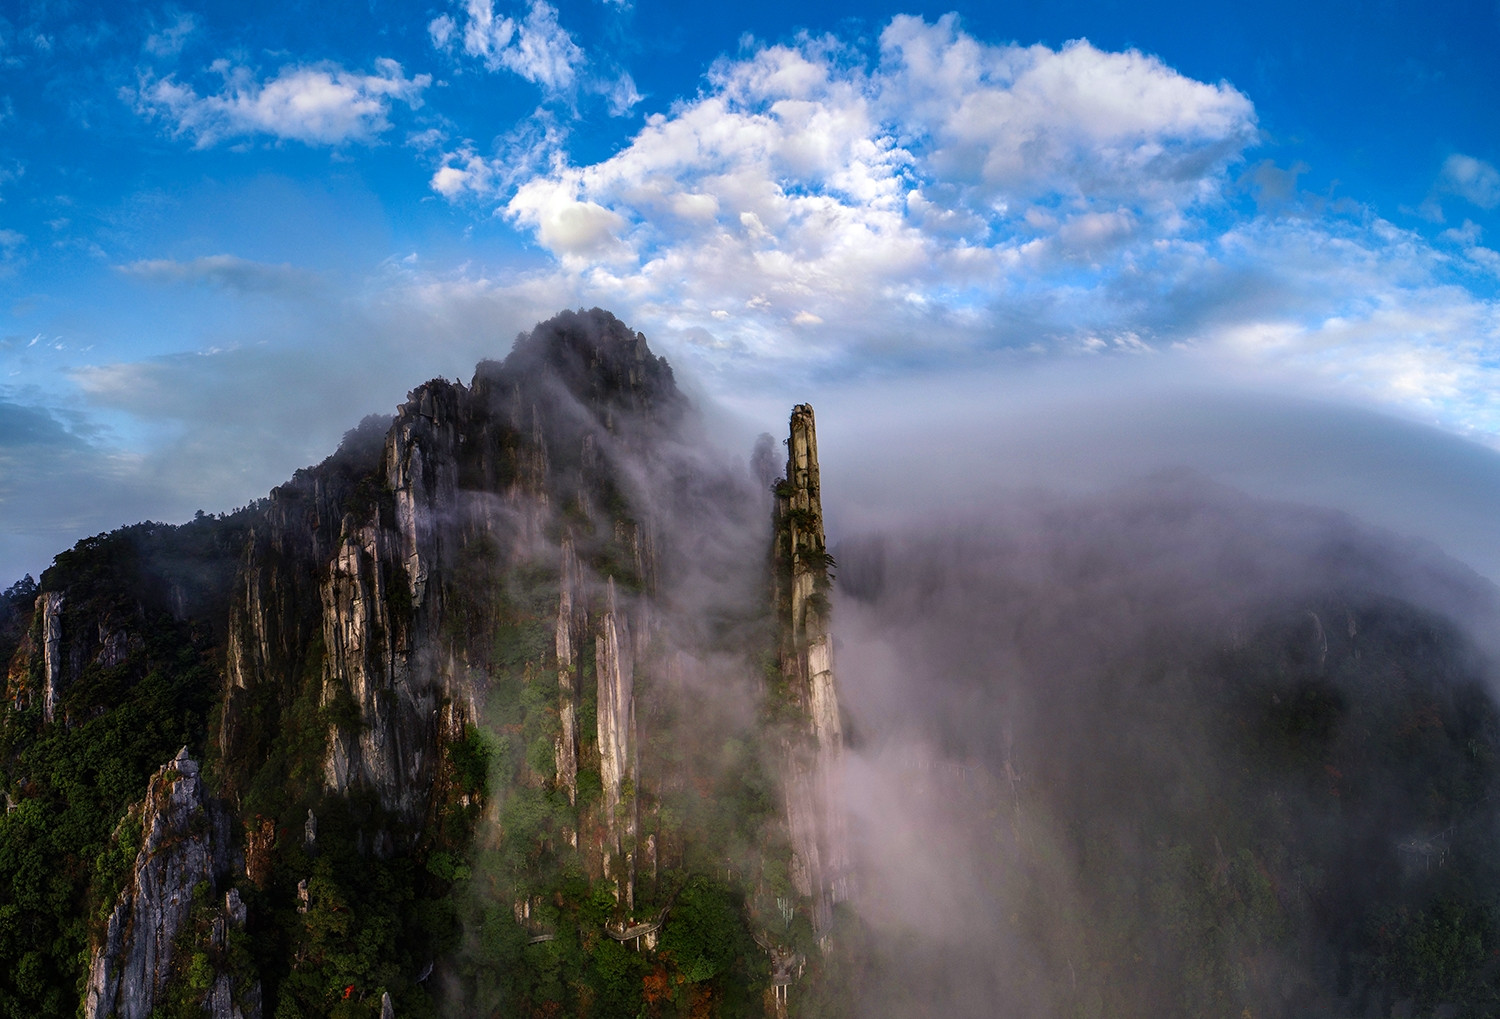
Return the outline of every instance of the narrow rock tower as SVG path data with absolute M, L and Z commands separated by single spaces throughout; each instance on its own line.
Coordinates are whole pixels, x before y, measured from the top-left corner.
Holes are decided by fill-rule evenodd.
M 814 928 L 822 935 L 831 924 L 833 904 L 846 898 L 848 865 L 844 819 L 838 807 L 843 739 L 831 653 L 829 592 L 833 562 L 826 549 L 821 503 L 814 413 L 810 405 L 798 404 L 791 413 L 786 476 L 776 487 L 774 564 L 776 608 L 780 629 L 779 665 L 784 684 L 801 723 L 800 731 L 789 733 L 785 743 L 788 824 L 793 844 L 793 879 L 800 894 L 811 898 Z

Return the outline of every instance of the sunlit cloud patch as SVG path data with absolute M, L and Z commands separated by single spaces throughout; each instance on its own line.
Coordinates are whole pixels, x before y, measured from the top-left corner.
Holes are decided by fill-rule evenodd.
M 793 370 L 878 371 L 882 363 L 1020 350 L 1048 356 L 1189 351 L 1203 364 L 1293 375 L 1472 431 L 1500 427 L 1491 398 L 1497 334 L 1495 307 L 1454 277 L 1487 273 L 1491 254 L 1474 225 L 1449 231 L 1459 258 L 1351 203 L 1321 204 L 1297 192 L 1298 173 L 1248 158 L 1261 139 L 1251 99 L 1229 84 L 1197 81 L 1138 51 L 1107 52 L 1082 39 L 1057 47 L 988 44 L 969 35 L 950 17 L 892 19 L 870 53 L 829 36 L 758 46 L 714 64 L 697 95 L 656 114 L 615 154 L 592 164 L 570 159 L 565 132 L 530 137 L 488 159 L 470 147 L 451 151 L 431 176 L 431 189 L 450 201 L 492 208 L 551 258 L 559 282 L 688 340 L 717 371 L 736 359 Z M 1443 166 L 1437 189 L 1481 205 L 1491 200 L 1493 167 L 1457 155 Z

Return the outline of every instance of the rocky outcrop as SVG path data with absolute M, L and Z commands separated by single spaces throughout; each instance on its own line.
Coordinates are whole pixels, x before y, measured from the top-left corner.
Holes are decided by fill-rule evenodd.
M 249 915 L 237 889 L 231 888 L 224 894 L 221 912 L 212 919 L 210 939 L 211 958 L 219 962 L 204 1008 L 212 1019 L 258 1019 L 262 1011 L 261 989 L 259 982 L 235 973 L 224 963 L 230 959 L 231 932 L 244 930 Z
M 799 643 L 799 672 L 805 681 L 805 707 L 818 747 L 834 752 L 842 747 L 842 730 L 833 675 L 827 592 L 830 585 L 829 570 L 832 561 L 827 551 L 823 524 L 814 414 L 809 404 L 795 406 L 790 419 L 787 476 L 790 487 L 781 510 L 791 562 L 792 581 L 789 620 L 793 639 Z
M 426 805 L 420 791 L 429 782 L 436 735 L 433 725 L 438 696 L 434 684 L 413 682 L 410 620 L 394 618 L 388 584 L 414 585 L 402 563 L 401 551 L 390 533 L 371 525 L 348 528 L 322 589 L 324 662 L 321 702 L 338 716 L 341 702 L 358 715 L 359 725 L 335 724 L 329 734 L 325 778 L 329 789 L 342 793 L 356 783 L 376 789 L 386 810 L 411 817 Z
M 597 682 L 597 731 L 603 793 L 603 817 L 606 833 L 603 874 L 614 883 L 616 896 L 628 909 L 634 906 L 634 854 L 632 849 L 638 821 L 635 793 L 638 777 L 632 647 L 629 630 L 617 604 L 614 580 L 609 578 L 606 606 L 595 638 Z
M 145 1019 L 160 1004 L 181 963 L 180 952 L 206 949 L 211 958 L 224 959 L 230 927 L 243 927 L 247 915 L 235 889 L 220 895 L 218 888 L 232 867 L 229 819 L 224 810 L 206 795 L 197 765 L 184 749 L 152 777 L 141 812 L 142 843 L 130 876 L 91 955 L 84 1013 L 87 1019 L 118 1016 L 122 1019 Z M 254 1019 L 259 1016 L 259 986 L 218 969 L 204 1003 L 213 1015 L 230 1019 Z M 199 925 L 210 931 L 205 945 L 196 937 Z
M 793 847 L 792 878 L 799 894 L 812 899 L 814 928 L 821 933 L 831 924 L 833 904 L 846 898 L 849 868 L 845 820 L 836 805 L 841 802 L 843 733 L 833 669 L 828 596 L 832 559 L 827 551 L 823 525 L 814 413 L 809 404 L 796 405 L 790 417 L 786 476 L 776 487 L 775 530 L 776 601 L 780 633 L 780 671 L 800 724 L 783 745 L 784 790 L 788 826 Z
M 578 688 L 576 636 L 586 621 L 583 617 L 583 593 L 581 583 L 581 570 L 571 533 L 564 532 L 560 553 L 559 601 L 554 634 L 554 644 L 557 663 L 559 690 L 559 733 L 555 750 L 557 783 L 567 794 L 570 804 L 577 804 L 578 734 L 577 728 Z M 576 846 L 576 832 L 571 839 Z
M 140 645 L 140 639 L 131 634 L 143 624 L 141 606 L 117 597 L 71 598 L 66 590 L 49 590 L 37 595 L 34 614 L 37 621 L 36 643 L 40 644 L 41 660 L 39 695 L 44 722 L 57 721 L 64 694 L 90 667 L 113 668 L 125 663 Z
M 289 702 L 301 692 L 309 672 L 321 669 L 323 623 L 321 609 L 322 574 L 340 542 L 344 509 L 356 486 L 355 474 L 366 464 L 344 461 L 337 453 L 322 469 L 300 471 L 291 481 L 273 490 L 249 528 L 228 603 L 226 686 L 218 736 L 220 758 L 232 765 L 225 773 L 225 794 L 236 801 L 248 780 L 247 768 L 267 758 L 279 718 L 252 707 L 258 700 L 275 706 Z
M 387 439 L 383 467 L 386 485 L 394 496 L 394 523 L 412 605 L 419 609 L 427 603 L 430 576 L 445 556 L 445 516 L 458 510 L 458 452 L 463 439 L 461 430 L 469 415 L 470 391 L 462 385 L 436 380 L 414 390 L 399 410 Z
M 62 627 L 62 612 L 64 597 L 63 592 L 45 592 L 38 595 L 37 609 L 41 617 L 41 634 L 43 654 L 43 680 L 42 701 L 43 719 L 52 723 L 63 684 Z
M 481 362 L 470 385 L 437 379 L 413 389 L 390 424 L 374 464 L 334 457 L 274 492 L 264 520 L 255 526 L 231 610 L 228 687 L 219 743 L 225 760 L 261 760 L 271 726 L 256 732 L 251 691 L 269 682 L 283 705 L 297 697 L 311 674 L 319 676 L 317 699 L 328 720 L 323 777 L 328 792 L 373 791 L 387 814 L 415 831 L 428 810 L 445 744 L 478 720 L 491 673 L 494 625 L 512 611 L 505 594 L 516 568 L 552 573 L 559 581 L 553 634 L 561 727 L 555 742 L 556 780 L 575 800 L 582 734 L 578 732 L 580 646 L 593 646 L 602 616 L 591 618 L 591 605 L 602 597 L 604 575 L 617 577 L 636 591 L 649 586 L 654 565 L 648 528 L 629 515 L 645 502 L 626 493 L 634 481 L 617 463 L 623 450 L 639 452 L 682 408 L 670 370 L 639 336 L 606 312 L 565 313 L 520 339 L 505 362 Z M 628 676 L 633 648 L 621 645 L 615 674 Z M 229 792 L 236 796 L 246 777 L 229 776 Z M 612 625 L 623 625 L 623 615 L 606 611 Z M 603 821 L 615 843 L 613 813 Z

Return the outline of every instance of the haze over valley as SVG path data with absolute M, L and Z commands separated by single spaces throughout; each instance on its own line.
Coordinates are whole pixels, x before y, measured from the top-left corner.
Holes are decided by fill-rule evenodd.
M 1348 13 L 1327 4 L 891 8 L 847 5 L 672 8 L 631 0 L 445 0 L 424 11 L 378 2 L 320 6 L 24 4 L 0 13 L 0 582 L 0 1016 L 130 1017 L 465 1016 L 1482 1016 L 1500 1013 L 1500 541 L 1499 152 L 1500 14 L 1478 2 Z

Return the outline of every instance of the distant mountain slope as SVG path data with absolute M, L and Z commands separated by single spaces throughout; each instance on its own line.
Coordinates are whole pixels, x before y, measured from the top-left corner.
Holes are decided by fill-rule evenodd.
M 1339 514 L 1262 502 L 1181 474 L 1086 498 L 1035 500 L 998 508 L 982 519 L 939 522 L 840 543 L 839 665 L 855 743 L 857 861 L 872 927 L 861 1015 L 1321 1016 L 1491 1014 L 1500 1008 L 1500 829 L 1500 718 L 1495 701 L 1495 587 L 1431 551 L 1370 530 Z M 923 859 L 901 850 L 917 839 L 931 848 Z

